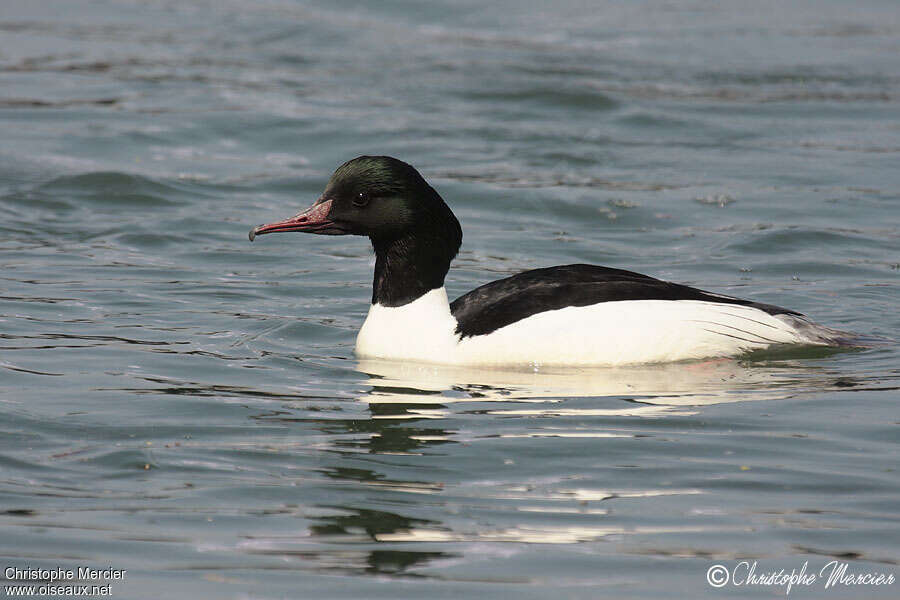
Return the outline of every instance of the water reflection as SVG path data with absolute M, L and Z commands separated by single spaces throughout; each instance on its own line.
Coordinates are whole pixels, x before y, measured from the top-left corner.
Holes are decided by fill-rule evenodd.
M 538 404 L 542 407 L 512 409 L 503 406 L 487 411 L 493 414 L 545 415 L 578 414 L 589 415 L 656 416 L 677 410 L 681 415 L 690 413 L 684 408 L 751 400 L 769 400 L 786 397 L 809 385 L 821 388 L 823 372 L 813 368 L 797 369 L 751 366 L 729 358 L 710 361 L 610 368 L 494 369 L 423 364 L 376 360 L 360 360 L 357 369 L 369 377 L 370 390 L 358 398 L 369 405 L 374 414 L 385 409 L 394 419 L 413 415 L 426 418 L 440 416 L 447 413 L 446 404 L 465 402 L 502 402 L 510 405 L 522 403 Z M 566 399 L 589 397 L 620 400 L 625 406 L 611 407 L 564 407 Z
M 405 480 L 389 479 L 383 474 L 373 470 L 336 466 L 318 471 L 329 478 L 339 481 L 351 481 L 386 490 L 426 494 L 439 493 L 444 487 L 442 483 L 419 480 Z
M 615 542 L 636 545 L 638 554 L 643 539 L 682 539 L 686 535 L 721 535 L 724 530 L 743 531 L 745 526 L 680 518 L 659 519 L 658 513 L 686 514 L 705 503 L 709 492 L 704 466 L 707 455 L 726 456 L 733 450 L 728 422 L 702 436 L 682 436 L 681 430 L 699 427 L 696 415 L 714 404 L 781 399 L 811 390 L 845 388 L 862 383 L 844 373 L 801 362 L 748 363 L 732 360 L 603 369 L 564 369 L 542 370 L 478 369 L 371 360 L 358 361 L 358 393 L 335 411 L 313 412 L 302 398 L 283 396 L 283 409 L 254 416 L 259 421 L 311 426 L 326 437 L 321 462 L 313 471 L 319 475 L 306 495 L 311 498 L 304 535 L 255 539 L 250 552 L 301 558 L 305 567 L 326 572 L 430 578 L 430 566 L 443 560 L 468 560 L 469 548 L 486 544 L 590 544 Z M 668 470 L 678 460 L 690 476 L 673 481 Z
M 414 469 L 418 477 L 390 476 L 387 471 L 398 473 L 397 464 L 366 461 L 362 458 L 372 454 L 387 458 L 424 456 L 429 448 L 451 443 L 454 431 L 428 425 L 433 421 L 421 411 L 441 412 L 446 407 L 439 392 L 386 386 L 382 392 L 417 398 L 415 402 L 371 403 L 364 408 L 367 415 L 354 414 L 348 418 L 329 413 L 320 418 L 307 414 L 298 418 L 289 410 L 270 411 L 252 417 L 262 422 L 301 423 L 310 424 L 327 436 L 328 442 L 320 447 L 337 458 L 314 470 L 323 478 L 314 486 L 319 492 L 307 491 L 304 495 L 330 498 L 332 502 L 316 502 L 312 506 L 317 515 L 310 517 L 306 536 L 269 537 L 251 540 L 245 548 L 251 553 L 302 559 L 306 567 L 325 572 L 402 577 L 426 577 L 416 569 L 438 561 L 457 558 L 459 553 L 429 548 L 400 548 L 384 543 L 392 537 L 401 538 L 419 530 L 450 532 L 450 527 L 434 517 L 418 517 L 399 512 L 405 506 L 409 512 L 422 512 L 419 498 L 444 492 L 444 483 L 420 476 L 428 471 Z M 429 515 L 441 515 L 440 511 L 431 511 Z M 408 470 L 401 467 L 398 472 L 405 474 Z M 384 504 L 390 504 L 391 510 L 383 509 Z M 386 495 L 394 500 L 385 502 Z
M 320 506 L 337 512 L 331 515 L 312 517 L 317 523 L 309 526 L 309 535 L 316 541 L 314 550 L 307 549 L 308 541 L 304 538 L 253 540 L 247 547 L 249 553 L 299 558 L 312 563 L 314 569 L 349 574 L 392 575 L 416 575 L 407 572 L 410 568 L 423 566 L 437 560 L 457 557 L 456 553 L 440 551 L 418 551 L 387 548 L 376 545 L 380 536 L 402 535 L 421 527 L 436 527 L 438 523 L 428 519 L 417 519 L 386 511 L 342 506 Z M 369 543 L 374 544 L 370 549 L 364 546 Z

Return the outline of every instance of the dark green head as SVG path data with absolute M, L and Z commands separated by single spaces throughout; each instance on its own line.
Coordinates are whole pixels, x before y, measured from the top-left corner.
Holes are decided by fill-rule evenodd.
M 461 232 L 457 221 L 450 210 L 438 194 L 411 165 L 389 156 L 360 156 L 341 165 L 333 174 L 320 198 L 307 210 L 289 219 L 256 227 L 250 233 L 251 242 L 257 235 L 277 232 L 298 231 L 330 235 L 350 234 L 367 236 L 375 241 L 387 241 L 415 234 L 420 228 L 423 233 L 436 227 L 444 229 L 441 233 L 451 242 L 455 241 L 454 256 L 461 241 Z
M 327 185 L 322 197 L 332 201 L 331 217 L 336 221 L 346 224 L 350 233 L 377 239 L 397 238 L 412 230 L 437 212 L 449 213 L 449 209 L 437 193 L 412 166 L 395 158 L 383 156 L 361 156 L 343 164 L 335 172 Z
M 377 255 L 373 302 L 391 305 L 403 304 L 419 294 L 442 285 L 450 263 L 457 253 L 462 239 L 462 232 L 458 221 L 439 195 L 412 166 L 395 158 L 384 156 L 360 156 L 341 165 L 331 177 L 321 197 L 307 210 L 283 221 L 258 226 L 249 232 L 251 241 L 258 235 L 279 232 L 295 231 L 329 235 L 362 235 L 370 238 Z

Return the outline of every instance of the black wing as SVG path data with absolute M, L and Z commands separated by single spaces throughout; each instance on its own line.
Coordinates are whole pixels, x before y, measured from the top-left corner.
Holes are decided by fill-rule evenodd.
M 457 333 L 464 337 L 483 335 L 537 313 L 573 306 L 585 306 L 604 302 L 630 300 L 696 300 L 753 307 L 771 314 L 801 314 L 780 307 L 707 292 L 680 284 L 664 281 L 629 271 L 585 264 L 575 264 L 531 270 L 483 285 L 460 297 L 450 304 L 451 312 L 457 320 Z

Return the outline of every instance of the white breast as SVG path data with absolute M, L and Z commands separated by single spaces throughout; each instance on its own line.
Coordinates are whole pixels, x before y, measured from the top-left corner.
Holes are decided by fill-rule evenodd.
M 536 314 L 484 335 L 462 339 L 455 333 L 456 321 L 450 312 L 445 290 L 441 288 L 429 292 L 412 303 L 396 308 L 373 305 L 357 339 L 356 351 L 359 356 L 466 365 L 626 365 L 731 356 L 777 344 L 820 343 L 798 331 L 796 317 L 774 316 L 755 308 L 728 304 L 686 300 L 645 300 L 606 302 L 584 307 L 570 307 Z
M 456 319 L 451 315 L 446 290 L 442 287 L 430 291 L 414 301 L 401 307 L 387 307 L 377 304 L 371 306 L 367 317 L 357 337 L 356 352 L 360 357 L 412 360 L 439 363 L 454 362 L 453 358 L 458 344 L 458 337 L 455 333 Z

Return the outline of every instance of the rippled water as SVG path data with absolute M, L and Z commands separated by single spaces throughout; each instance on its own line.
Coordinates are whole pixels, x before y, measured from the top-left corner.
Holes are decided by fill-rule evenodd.
M 362 153 L 391 154 L 415 164 L 453 207 L 464 227 L 464 246 L 447 281 L 451 297 L 519 269 L 575 262 L 606 264 L 793 308 L 836 328 L 900 338 L 900 13 L 895 2 L 740 2 L 524 3 L 293 2 L 288 0 L 112 2 L 5 2 L 0 10 L 0 544 L 4 567 L 128 569 L 126 581 L 112 584 L 112 597 L 500 597 L 543 598 L 765 596 L 783 594 L 784 587 L 709 587 L 709 566 L 758 560 L 760 572 L 847 561 L 851 571 L 900 574 L 899 355 L 894 344 L 861 352 L 768 353 L 744 359 L 611 370 L 485 371 L 356 361 L 351 350 L 370 295 L 372 257 L 365 239 L 282 235 L 247 243 L 250 226 L 292 214 L 315 199 L 337 164 Z M 834 591 L 834 597 L 896 597 L 897 584 Z M 790 592 L 802 598 L 827 593 L 818 584 Z

